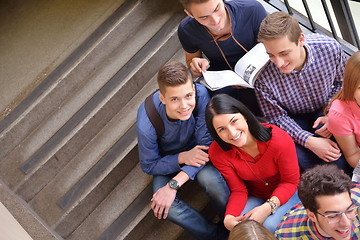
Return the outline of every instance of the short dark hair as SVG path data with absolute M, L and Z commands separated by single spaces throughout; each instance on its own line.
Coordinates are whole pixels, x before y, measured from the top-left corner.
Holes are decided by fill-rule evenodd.
M 188 8 L 190 4 L 194 3 L 197 4 L 204 3 L 209 1 L 211 0 L 179 0 L 179 1 L 183 6 L 186 10 L 190 10 Z
M 158 87 L 163 95 L 166 91 L 165 87 L 174 87 L 185 84 L 189 81 L 192 81 L 192 75 L 189 69 L 183 64 L 180 62 L 175 61 L 167 63 L 158 71 L 157 79 Z
M 298 42 L 302 32 L 297 19 L 293 17 L 287 13 L 283 12 L 274 12 L 265 17 L 262 21 L 259 28 L 258 38 L 259 42 L 282 38 L 282 37 L 287 36 L 291 42 L 298 44 Z
M 319 204 L 315 201 L 317 196 L 330 196 L 346 192 L 350 195 L 350 191 L 354 186 L 350 178 L 344 171 L 340 169 L 335 165 L 328 165 L 318 165 L 312 168 L 305 171 L 301 176 L 300 182 L 298 186 L 298 195 L 304 207 L 312 212 L 316 213 L 319 208 Z
M 225 152 L 231 149 L 231 145 L 223 141 L 218 135 L 213 125 L 213 120 L 214 116 L 221 114 L 227 114 L 238 113 L 242 114 L 247 121 L 250 133 L 259 141 L 264 142 L 270 140 L 271 136 L 271 128 L 267 128 L 260 124 L 259 120 L 252 113 L 244 104 L 230 96 L 226 94 L 218 94 L 213 97 L 209 102 L 206 108 L 206 124 L 209 131 L 211 135 L 214 139 Z

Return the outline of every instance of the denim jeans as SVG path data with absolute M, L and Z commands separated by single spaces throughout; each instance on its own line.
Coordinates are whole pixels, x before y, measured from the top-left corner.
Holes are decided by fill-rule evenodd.
M 341 157 L 339 159 L 333 162 L 326 162 L 318 157 L 317 155 L 310 150 L 298 144 L 295 144 L 296 148 L 296 151 L 301 171 L 308 169 L 320 164 L 332 164 L 336 165 L 341 169 L 343 169 L 351 177 L 353 169 L 347 162 L 342 153 Z M 315 130 L 319 129 L 322 125 L 319 125 L 316 129 L 312 128 L 313 124 L 318 117 L 323 116 L 323 111 L 321 109 L 311 113 L 292 115 L 291 116 L 295 121 L 301 128 L 314 134 L 315 137 L 319 137 L 319 135 L 315 134 Z M 332 136 L 331 141 L 337 142 Z
M 190 233 L 195 238 L 201 240 L 212 239 L 223 239 L 227 233 L 221 221 L 219 225 L 205 218 L 203 215 L 183 201 L 179 199 L 179 195 L 176 195 L 175 199 L 169 210 L 168 219 L 174 223 L 180 226 Z M 200 185 L 208 195 L 220 218 L 223 219 L 228 198 L 230 193 L 226 182 L 220 173 L 212 164 L 208 163 L 205 167 L 198 172 L 196 179 Z M 153 177 L 153 191 L 154 193 L 159 189 L 166 185 L 174 175 L 163 176 L 157 175 Z
M 286 203 L 277 208 L 276 212 L 273 214 L 268 216 L 266 220 L 263 222 L 263 226 L 265 226 L 270 232 L 274 233 L 278 224 L 280 223 L 282 218 L 287 212 L 292 207 L 300 201 L 297 192 L 286 202 Z M 267 201 L 264 199 L 252 196 L 249 196 L 246 204 L 244 209 L 241 214 L 242 215 L 248 212 L 254 208 L 261 205 Z

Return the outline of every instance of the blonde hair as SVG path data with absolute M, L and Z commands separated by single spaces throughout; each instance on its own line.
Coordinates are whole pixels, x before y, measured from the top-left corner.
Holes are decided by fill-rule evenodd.
M 267 229 L 261 224 L 254 220 L 246 220 L 237 224 L 231 231 L 228 240 L 276 240 L 275 236 Z
M 345 67 L 343 80 L 343 84 L 342 88 L 339 92 L 335 94 L 330 102 L 326 107 L 324 111 L 325 115 L 326 114 L 334 100 L 338 99 L 342 101 L 353 101 L 354 99 L 354 95 L 357 88 L 359 87 L 360 83 L 360 51 L 358 51 L 352 55 L 347 62 Z

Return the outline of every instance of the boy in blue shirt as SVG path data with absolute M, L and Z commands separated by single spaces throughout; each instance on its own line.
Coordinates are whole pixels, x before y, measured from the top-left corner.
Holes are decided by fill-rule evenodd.
M 185 52 L 186 63 L 196 78 L 202 76 L 202 71 L 210 70 L 214 71 L 234 69 L 236 63 L 243 55 L 257 44 L 257 36 L 261 22 L 267 15 L 265 10 L 259 1 L 247 0 L 225 1 L 221 0 L 179 0 L 188 16 L 180 24 L 178 28 L 178 33 L 179 39 Z M 247 88 L 242 88 L 226 87 L 215 91 L 210 94 L 226 93 L 241 101 L 256 115 L 261 115 L 256 97 L 253 89 Z
M 142 170 L 146 173 L 153 176 L 153 194 L 151 206 L 155 216 L 159 219 L 168 219 L 184 228 L 194 237 L 198 239 L 223 239 L 224 230 L 204 217 L 196 210 L 181 200 L 177 195 L 179 188 L 189 180 L 196 179 L 208 195 L 218 211 L 220 217 L 223 218 L 228 197 L 229 191 L 225 181 L 219 172 L 211 165 L 206 151 L 212 140 L 205 123 L 205 109 L 209 99 L 208 91 L 201 85 L 194 86 L 191 73 L 181 62 L 170 62 L 162 67 L 158 73 L 158 80 L 159 90 L 152 95 L 154 106 L 164 125 L 164 132 L 160 137 L 149 118 L 144 103 L 138 108 L 137 123 L 139 156 Z M 196 114 L 192 112 L 196 109 Z

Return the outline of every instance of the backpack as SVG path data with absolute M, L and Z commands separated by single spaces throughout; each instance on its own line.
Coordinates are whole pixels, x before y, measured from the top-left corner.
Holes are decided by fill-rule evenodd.
M 155 107 L 153 100 L 153 95 L 154 95 L 156 91 L 155 91 L 146 98 L 144 102 L 144 105 L 146 113 L 151 123 L 155 129 L 157 134 L 157 137 L 160 138 L 164 133 L 164 123 Z M 196 119 L 198 113 L 197 108 L 198 96 L 197 91 L 196 84 L 194 84 L 195 88 L 195 107 L 192 113 L 192 114 Z

